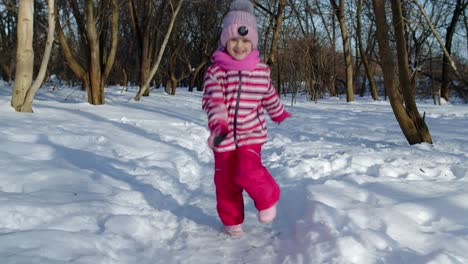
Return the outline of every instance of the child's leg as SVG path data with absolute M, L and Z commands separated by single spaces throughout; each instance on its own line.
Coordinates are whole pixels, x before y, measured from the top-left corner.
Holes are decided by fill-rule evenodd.
M 220 153 L 214 152 L 215 162 L 215 169 L 214 180 L 216 189 L 217 209 L 219 216 L 224 225 L 231 226 L 241 224 L 244 220 L 244 203 L 242 194 L 243 190 L 235 181 L 235 177 L 237 170 L 236 166 L 237 162 L 236 151 L 232 151 L 230 152 L 224 152 Z
M 256 207 L 259 211 L 270 208 L 278 202 L 280 195 L 280 189 L 278 185 L 266 168 L 263 165 L 261 159 L 261 145 L 250 145 L 241 147 L 237 150 L 238 174 L 236 180 L 237 183 L 245 189 L 254 202 Z

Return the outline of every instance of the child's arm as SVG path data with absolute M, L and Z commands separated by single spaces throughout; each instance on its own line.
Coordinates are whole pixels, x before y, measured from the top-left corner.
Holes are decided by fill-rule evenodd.
M 208 126 L 211 132 L 211 135 L 208 141 L 210 147 L 217 146 L 226 137 L 229 132 L 227 120 L 227 108 L 224 102 L 224 93 L 222 87 L 214 76 L 208 72 L 205 77 L 204 84 L 204 89 L 205 91 L 202 100 L 202 107 L 208 115 Z
M 281 102 L 276 90 L 270 80 L 270 84 L 267 92 L 263 99 L 263 103 L 262 101 L 264 107 L 267 111 L 273 121 L 277 123 L 281 123 L 285 119 L 291 116 L 289 112 L 285 110 L 284 106 Z

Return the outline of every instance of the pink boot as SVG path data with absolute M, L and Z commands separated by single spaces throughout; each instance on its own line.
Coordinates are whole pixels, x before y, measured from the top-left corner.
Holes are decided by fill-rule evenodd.
M 265 223 L 269 223 L 273 221 L 276 216 L 276 202 L 274 205 L 266 209 L 258 211 L 258 218 L 260 222 Z
M 227 226 L 225 225 L 224 227 L 224 231 L 228 234 L 232 236 L 239 236 L 243 234 L 243 230 L 241 225 L 240 224 L 238 225 Z

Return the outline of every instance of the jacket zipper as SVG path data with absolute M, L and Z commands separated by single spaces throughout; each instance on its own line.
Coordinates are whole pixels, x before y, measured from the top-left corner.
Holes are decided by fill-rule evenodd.
M 238 148 L 238 144 L 236 135 L 237 133 L 237 119 L 239 107 L 240 99 L 241 88 L 242 82 L 242 78 L 241 71 L 239 71 L 239 84 L 237 94 L 237 95 L 235 110 L 234 118 L 233 131 L 234 129 L 233 133 L 234 141 L 236 149 Z
M 262 122 L 261 123 L 259 110 L 258 107 L 256 111 L 257 113 L 257 118 L 262 129 L 263 131 L 264 129 Z

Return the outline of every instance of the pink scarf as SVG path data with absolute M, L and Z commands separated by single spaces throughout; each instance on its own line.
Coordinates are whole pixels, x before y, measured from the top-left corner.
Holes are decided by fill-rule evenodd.
M 212 60 L 216 63 L 221 67 L 226 70 L 235 70 L 239 71 L 243 70 L 250 71 L 254 70 L 260 61 L 259 54 L 258 50 L 254 50 L 242 60 L 236 60 L 230 55 L 226 52 L 219 50 L 213 54 Z

